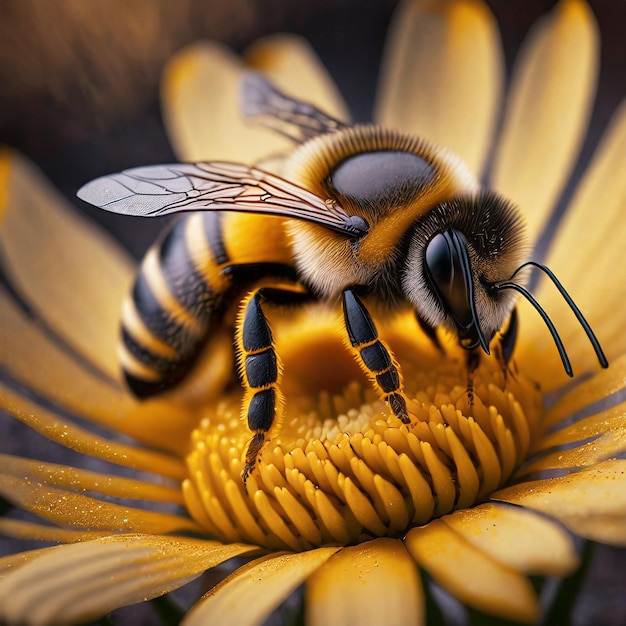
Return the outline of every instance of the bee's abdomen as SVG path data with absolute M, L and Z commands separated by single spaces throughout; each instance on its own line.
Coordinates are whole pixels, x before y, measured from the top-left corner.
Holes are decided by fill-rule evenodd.
M 220 270 L 229 260 L 225 250 L 221 228 L 221 215 L 217 213 L 194 213 L 179 221 L 169 230 L 164 238 L 150 249 L 143 260 L 133 289 L 123 305 L 121 337 L 119 348 L 119 357 L 127 382 L 137 396 L 146 397 L 165 390 L 182 378 L 189 368 L 209 333 L 212 317 L 230 283 L 229 277 Z

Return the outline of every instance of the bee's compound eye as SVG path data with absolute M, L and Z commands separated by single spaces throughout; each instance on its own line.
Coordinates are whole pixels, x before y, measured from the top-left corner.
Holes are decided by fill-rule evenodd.
M 401 203 L 412 197 L 423 187 L 433 180 L 435 171 L 433 166 L 417 154 L 394 150 L 380 150 L 382 151 L 364 152 L 349 157 L 339 163 L 331 173 L 329 181 L 334 191 L 339 195 L 363 204 L 368 204 L 384 202 Z
M 429 274 L 433 282 L 440 290 L 445 292 L 449 290 L 453 282 L 454 275 L 453 252 L 447 239 L 441 234 L 436 234 L 426 247 L 426 266 Z
M 426 247 L 425 256 L 426 272 L 445 309 L 454 319 L 459 329 L 469 329 L 473 323 L 473 318 L 469 293 L 471 278 L 464 237 L 455 231 L 454 236 L 451 230 L 435 235 Z

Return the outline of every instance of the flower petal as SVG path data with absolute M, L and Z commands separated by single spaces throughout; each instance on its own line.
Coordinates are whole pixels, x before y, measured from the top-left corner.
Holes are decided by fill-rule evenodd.
M 598 464 L 596 467 L 565 476 L 520 483 L 492 494 L 492 499 L 505 501 L 542 512 L 553 517 L 577 534 L 597 541 L 626 546 L 626 460 L 613 460 Z
M 494 505 L 488 503 L 469 509 L 459 510 L 442 518 L 443 521 L 472 545 L 503 565 L 521 573 L 557 576 L 564 576 L 571 572 L 579 563 L 570 536 L 559 526 L 553 522 L 524 509 Z
M 59 525 L 92 530 L 106 530 L 110 532 L 137 532 L 163 534 L 181 531 L 198 533 L 202 531 L 197 524 L 185 517 L 116 504 L 42 484 L 0 473 L 0 494 L 14 505 Z
M 0 363 L 14 379 L 37 395 L 46 398 L 61 408 L 89 421 L 128 435 L 149 445 L 178 452 L 184 452 L 188 439 L 188 434 L 197 421 L 191 411 L 162 399 L 139 403 L 120 387 L 99 376 L 61 347 L 25 315 L 1 286 L 0 288 Z M 145 428 L 148 422 L 152 424 L 153 428 Z
M 624 161 L 626 150 L 626 101 L 615 114 L 567 211 L 546 261 L 570 293 L 596 332 L 610 361 L 626 353 L 626 335 L 623 331 L 624 305 L 626 298 L 626 266 L 622 261 L 626 253 L 626 228 L 622 227 L 626 205 L 626 180 Z M 543 378 L 547 372 L 562 371 L 557 354 L 546 341 L 533 341 L 534 337 L 545 336 L 545 329 L 539 317 L 535 315 L 523 319 L 526 336 L 530 337 L 515 354 L 519 364 L 532 362 L 537 375 Z M 574 366 L 580 371 L 597 368 L 597 361 L 586 336 L 573 316 L 559 316 L 558 328 Z M 536 291 L 536 297 L 547 310 L 564 310 L 561 296 L 548 281 L 543 281 Z M 564 374 L 554 377 L 553 385 L 565 382 Z
M 601 401 L 622 390 L 626 387 L 626 353 L 616 360 L 611 362 L 609 368 L 601 370 L 579 384 L 562 396 L 556 404 L 550 409 L 542 420 L 542 425 L 546 428 L 552 427 L 559 422 L 596 403 Z
M 159 452 L 113 441 L 104 438 L 74 424 L 69 420 L 54 413 L 19 395 L 0 382 L 0 408 L 37 432 L 66 447 L 81 453 L 121 465 L 147 471 L 181 480 L 187 475 L 184 463 L 179 458 Z
M 343 549 L 332 557 L 313 574 L 306 583 L 306 623 L 315 626 L 351 624 L 367 625 L 392 624 L 423 624 L 425 611 L 423 593 L 416 566 L 400 541 L 395 539 L 382 538 Z
M 615 406 L 583 419 L 578 420 L 571 424 L 542 437 L 534 450 L 547 450 L 551 448 L 598 437 L 611 431 L 621 432 L 626 437 L 626 401 Z
M 74 543 L 92 539 L 106 535 L 111 535 L 109 531 L 88 531 L 62 528 L 30 522 L 22 520 L 5 517 L 0 517 L 0 535 L 11 537 L 15 539 L 45 541 L 61 543 Z M 0 558 L 0 573 L 3 568 L 4 561 Z M 9 566 L 9 560 L 4 565 L 7 569 Z
M 7 184 L 0 198 L 0 243 L 3 253 L 4 268 L 17 292 L 47 325 L 74 349 L 115 380 L 120 376 L 115 349 L 121 302 L 131 283 L 134 265 L 128 256 L 99 229 L 76 212 L 71 211 L 63 200 L 25 158 L 5 148 L 0 153 L 0 184 Z
M 475 174 L 480 175 L 491 141 L 500 101 L 503 79 L 503 64 L 501 47 L 494 18 L 484 3 L 474 0 L 456 0 L 441 2 L 419 0 L 406 2 L 400 6 L 390 29 L 378 91 L 379 97 L 376 108 L 375 119 L 382 124 L 403 129 L 425 137 L 459 154 Z
M 441 520 L 434 520 L 425 526 L 411 529 L 406 535 L 405 544 L 409 552 L 420 566 L 440 585 L 463 603 L 484 612 L 516 621 L 534 623 L 538 616 L 539 607 L 537 598 L 528 579 L 524 576 L 494 560 L 482 550 L 476 548 L 466 541 Z
M 594 18 L 587 4 L 581 0 L 562 0 L 554 11 L 535 25 L 521 51 L 514 70 L 501 138 L 495 155 L 492 186 L 519 205 L 527 219 L 530 238 L 534 241 L 544 225 L 568 177 L 577 157 L 587 126 L 597 82 L 599 47 L 597 28 Z
M 6 576 L 22 565 L 37 558 L 42 555 L 55 549 L 55 547 L 50 547 L 26 551 L 8 555 L 4 557 L 0 558 L 0 581 Z
M 300 97 L 321 107 L 331 114 L 345 115 L 345 109 L 329 77 L 306 42 L 295 36 L 279 35 L 262 40 L 248 53 L 252 66 L 246 67 L 237 55 L 221 44 L 206 41 L 194 44 L 171 59 L 165 70 L 162 87 L 163 112 L 170 139 L 179 158 L 186 161 L 197 161 L 215 159 L 248 163 L 255 163 L 266 157 L 284 153 L 293 148 L 293 143 L 277 133 L 244 120 L 238 106 L 238 86 L 241 75 L 248 69 L 267 72 L 281 89 L 290 95 Z
M 0 620 L 9 623 L 47 624 L 52 623 L 77 624 L 99 617 L 116 608 L 162 595 L 191 581 L 207 569 L 215 566 L 233 557 L 251 551 L 252 547 L 239 544 L 224 545 L 209 541 L 146 535 L 127 535 L 116 537 L 107 537 L 87 542 L 58 547 L 21 566 L 0 582 Z
M 536 449 L 536 453 L 556 447 L 556 450 L 539 456 L 519 470 L 516 477 L 527 476 L 537 472 L 556 469 L 589 467 L 611 458 L 617 457 L 626 453 L 626 401 L 590 417 L 576 421 L 572 424 L 543 437 Z
M 273 554 L 253 561 L 240 568 L 206 594 L 191 611 L 183 621 L 181 626 L 202 626 L 215 620 L 215 616 L 228 615 L 229 622 L 241 626 L 249 626 L 263 623 L 272 610 L 276 607 L 340 548 L 328 547 L 297 553 Z
M 183 501 L 181 490 L 177 488 L 109 474 L 103 474 L 78 468 L 28 459 L 0 453 L 0 472 L 14 477 L 78 492 L 85 492 L 90 491 L 111 497 L 132 499 L 156 502 L 163 502 L 182 505 Z

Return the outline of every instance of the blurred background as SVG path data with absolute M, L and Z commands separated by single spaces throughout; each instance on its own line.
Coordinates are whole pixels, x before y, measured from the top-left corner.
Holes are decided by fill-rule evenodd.
M 291 2 L 287 0 L 90 0 L 0 0 L 0 142 L 12 145 L 34 159 L 54 183 L 74 204 L 113 231 L 135 256 L 140 256 L 161 228 L 159 222 L 119 218 L 90 208 L 75 199 L 75 191 L 85 182 L 97 176 L 131 166 L 171 161 L 173 156 L 162 128 L 159 107 L 159 84 L 162 67 L 171 54 L 200 37 L 223 41 L 239 51 L 260 36 L 282 31 L 300 33 L 309 40 L 338 83 L 357 121 L 369 121 L 386 29 L 397 0 L 317 0 L 313 2 Z M 601 87 L 585 152 L 587 157 L 616 104 L 626 93 L 626 2 L 615 0 L 590 0 L 603 36 Z M 499 22 L 509 66 L 525 34 L 535 20 L 555 4 L 555 0 L 487 0 Z
M 383 43 L 396 0 L 318 0 L 309 3 L 286 0 L 73 0 L 0 0 L 0 143 L 8 144 L 31 157 L 71 203 L 110 230 L 136 257 L 140 257 L 162 227 L 157 220 L 124 219 L 89 207 L 75 198 L 76 189 L 96 176 L 132 166 L 172 161 L 174 157 L 162 125 L 159 106 L 159 82 L 163 64 L 176 51 L 200 37 L 221 40 L 239 51 L 260 36 L 282 31 L 303 34 L 314 47 L 342 91 L 357 121 L 370 119 Z M 602 33 L 602 64 L 599 95 L 594 109 L 591 127 L 577 172 L 581 172 L 611 114 L 626 92 L 626 2 L 622 0 L 590 0 Z M 589 580 L 579 600 L 576 624 L 626 625 L 626 550 L 598 548 Z M 531 24 L 556 3 L 552 0 L 487 0 L 500 25 L 508 67 Z

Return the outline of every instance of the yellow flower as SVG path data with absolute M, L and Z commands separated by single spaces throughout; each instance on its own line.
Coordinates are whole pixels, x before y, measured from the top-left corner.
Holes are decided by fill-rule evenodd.
M 0 621 L 10 624 L 70 624 L 95 619 L 119 607 L 160 596 L 229 561 L 229 574 L 194 605 L 183 624 L 259 624 L 304 583 L 306 624 L 424 624 L 427 599 L 421 574 L 469 607 L 504 618 L 533 624 L 540 616 L 539 598 L 528 576 L 566 576 L 579 562 L 570 533 L 599 542 L 626 546 L 626 460 L 623 390 L 626 386 L 626 336 L 623 332 L 625 230 L 619 227 L 626 197 L 623 157 L 626 150 L 626 108 L 620 107 L 572 199 L 546 261 L 570 290 L 601 340 L 612 365 L 601 372 L 586 337 L 552 285 L 538 284 L 536 298 L 552 313 L 579 377 L 570 386 L 543 323 L 525 302 L 520 305 L 521 328 L 512 371 L 505 376 L 496 358 L 484 358 L 475 375 L 474 404 L 467 402 L 465 364 L 452 340 L 441 355 L 415 329 L 415 321 L 400 317 L 380 328 L 402 368 L 414 428 L 395 424 L 345 349 L 335 315 L 313 307 L 272 320 L 284 369 L 285 414 L 281 430 L 244 486 L 241 475 L 249 433 L 240 420 L 241 393 L 228 387 L 233 361 L 230 337 L 219 335 L 189 379 L 170 394 L 139 403 L 120 384 L 115 348 L 120 304 L 132 281 L 133 265 L 113 242 L 68 208 L 24 159 L 6 149 L 0 156 L 0 250 L 11 290 L 0 288 L 0 409 L 46 438 L 80 454 L 70 466 L 1 454 L 0 494 L 24 514 L 0 517 L 0 531 L 7 536 L 61 543 L 0 558 Z M 502 85 L 502 56 L 493 18 L 480 1 L 415 2 L 403 5 L 391 31 L 375 118 L 421 135 L 457 151 L 476 175 L 483 173 L 495 130 Z M 573 167 L 586 127 L 597 74 L 597 32 L 587 4 L 579 0 L 564 0 L 532 32 L 515 69 L 490 178 L 493 187 L 520 205 L 536 242 Z M 244 63 L 217 44 L 202 42 L 173 59 L 164 79 L 165 116 L 178 154 L 184 160 L 215 159 L 258 163 L 292 148 L 285 138 L 242 123 L 232 102 Z M 303 41 L 284 36 L 264 39 L 246 53 L 245 64 L 268 74 L 281 88 L 345 120 L 347 112 L 332 83 Z

